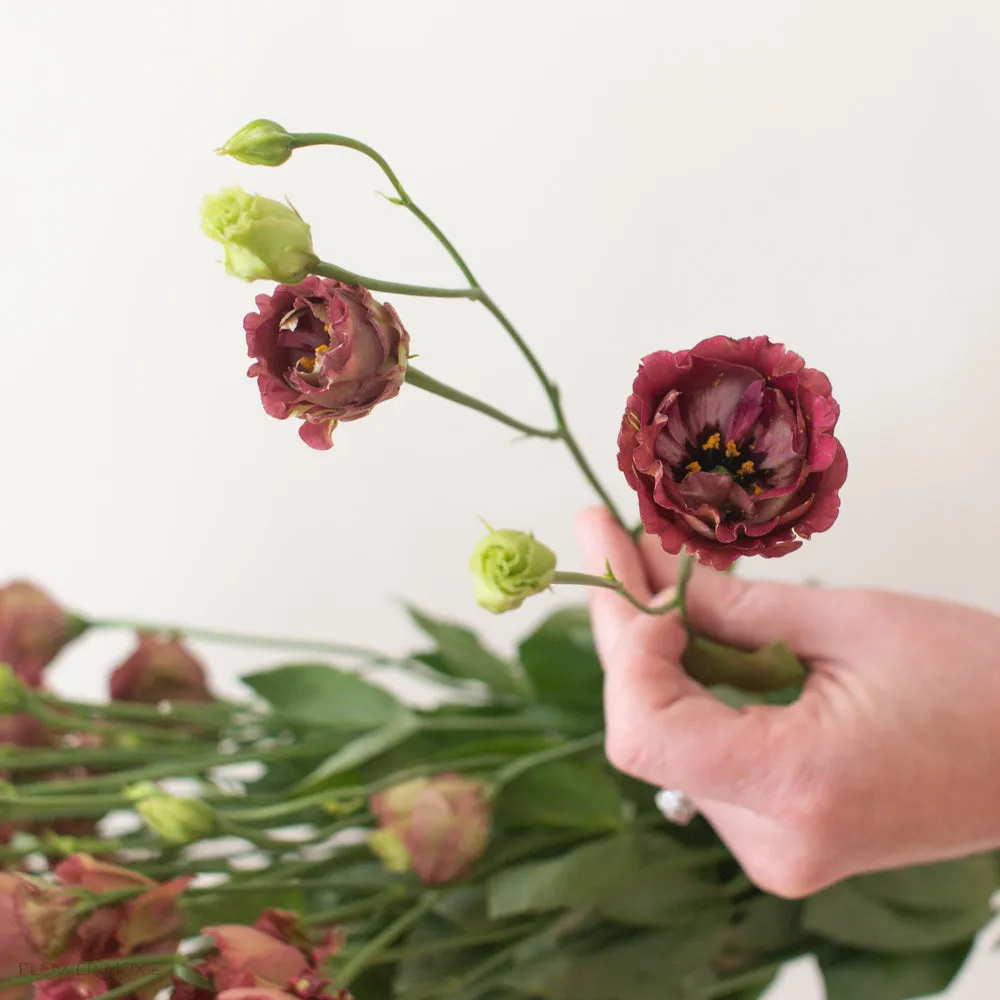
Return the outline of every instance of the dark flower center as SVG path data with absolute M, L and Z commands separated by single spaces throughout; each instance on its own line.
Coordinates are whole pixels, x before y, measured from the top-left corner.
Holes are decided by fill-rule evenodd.
M 694 442 L 689 442 L 686 454 L 673 470 L 675 481 L 679 482 L 690 472 L 724 473 L 734 480 L 750 495 L 756 495 L 766 489 L 770 478 L 769 471 L 760 467 L 767 455 L 754 449 L 748 438 L 741 441 L 723 440 L 721 429 L 717 426 L 707 426 L 698 435 Z

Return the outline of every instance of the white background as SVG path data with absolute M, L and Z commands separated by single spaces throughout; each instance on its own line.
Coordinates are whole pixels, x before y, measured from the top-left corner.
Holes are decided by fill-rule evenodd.
M 449 260 L 413 218 L 374 195 L 388 186 L 373 164 L 346 150 L 304 150 L 278 171 L 243 166 L 211 152 L 252 117 L 274 117 L 292 130 L 347 132 L 380 148 L 417 201 L 442 225 L 558 378 L 573 425 L 620 505 L 634 512 L 634 498 L 615 469 L 615 435 L 638 359 L 653 349 L 685 347 L 710 334 L 767 335 L 790 345 L 833 378 L 851 470 L 839 524 L 792 557 L 751 567 L 759 576 L 907 588 L 1000 609 L 996 411 L 1000 141 L 1000 10 L 978 2 L 579 2 L 345 2 L 341 0 L 37 3 L 0 2 L 0 155 L 2 288 L 0 578 L 27 574 L 84 612 L 370 643 L 401 651 L 417 638 L 399 605 L 402 597 L 473 622 L 503 647 L 561 598 L 546 597 L 499 621 L 473 606 L 465 565 L 482 516 L 499 525 L 534 529 L 574 569 L 573 512 L 593 499 L 567 457 L 546 441 L 513 444 L 506 429 L 411 389 L 364 421 L 339 427 L 333 452 L 312 453 L 292 426 L 265 417 L 247 369 L 241 319 L 262 287 L 226 278 L 196 219 L 202 193 L 233 183 L 297 204 L 326 259 L 383 278 L 441 285 L 461 281 Z M 543 423 L 545 402 L 518 355 L 484 310 L 469 303 L 394 299 L 425 370 Z M 52 669 L 58 689 L 96 696 L 129 637 L 113 633 L 89 637 Z M 225 690 L 262 658 L 204 647 Z M 998 959 L 984 959 L 954 995 L 992 997 Z M 811 970 L 797 969 L 776 996 L 816 997 Z

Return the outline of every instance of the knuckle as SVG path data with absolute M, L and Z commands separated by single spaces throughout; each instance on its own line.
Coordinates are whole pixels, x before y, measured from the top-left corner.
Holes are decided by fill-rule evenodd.
M 640 737 L 636 730 L 626 727 L 608 728 L 605 740 L 605 751 L 607 759 L 615 769 L 630 776 L 655 783 L 659 780 L 654 774 L 655 768 L 648 744 Z

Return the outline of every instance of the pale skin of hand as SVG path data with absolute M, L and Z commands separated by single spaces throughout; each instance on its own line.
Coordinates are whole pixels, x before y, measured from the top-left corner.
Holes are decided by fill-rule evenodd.
M 639 612 L 613 591 L 590 588 L 589 597 L 597 647 L 605 672 L 606 751 L 613 767 L 654 785 L 685 790 L 760 889 L 789 898 L 801 898 L 851 875 L 963 856 L 1000 847 L 1000 617 L 961 605 L 886 592 L 754 583 L 696 565 L 686 596 L 692 629 L 717 640 L 750 650 L 781 639 L 810 664 L 810 673 L 799 701 L 789 706 L 727 707 L 684 673 L 679 663 L 687 637 L 677 613 L 654 617 Z M 648 604 L 665 600 L 676 581 L 679 559 L 663 552 L 656 537 L 643 536 L 637 545 L 601 508 L 582 513 L 577 530 L 588 572 L 602 576 L 606 559 L 630 592 Z

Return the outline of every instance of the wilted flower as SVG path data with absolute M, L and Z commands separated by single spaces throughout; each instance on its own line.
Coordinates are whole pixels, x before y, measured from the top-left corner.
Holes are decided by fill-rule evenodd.
M 404 380 L 410 338 L 392 307 L 375 301 L 366 289 L 313 275 L 295 286 L 279 285 L 272 294 L 256 297 L 257 312 L 248 314 L 244 321 L 249 355 L 256 359 L 247 374 L 256 378 L 265 412 L 281 420 L 293 416 L 303 419 L 299 434 L 309 446 L 322 450 L 330 448 L 335 424 L 364 417 L 379 403 L 396 396 Z
M 191 881 L 191 877 L 179 877 L 161 884 L 141 874 L 119 866 L 99 861 L 86 854 L 75 854 L 59 863 L 54 870 L 64 886 L 81 888 L 93 893 L 101 893 L 123 890 L 134 890 L 136 894 L 115 905 L 102 908 L 82 922 L 76 932 L 81 941 L 83 959 L 92 960 L 141 954 L 170 953 L 176 948 L 183 931 L 184 917 L 177 904 Z M 121 971 L 114 971 L 118 982 L 127 981 L 134 973 L 124 966 Z
M 470 560 L 476 602 L 482 607 L 497 614 L 519 608 L 525 599 L 548 588 L 552 582 L 556 568 L 556 555 L 529 533 L 513 530 L 491 530 L 477 545 Z
M 208 686 L 205 670 L 199 662 L 179 640 L 141 632 L 138 636 L 138 646 L 112 674 L 110 680 L 110 695 L 112 700 L 150 704 L 157 704 L 162 701 L 181 702 L 206 702 L 214 700 Z
M 200 935 L 211 940 L 216 950 L 197 966 L 198 971 L 211 982 L 220 995 L 243 993 L 263 996 L 283 990 L 299 1000 L 329 1000 L 330 994 L 323 992 L 330 981 L 322 976 L 322 964 L 342 947 L 343 937 L 336 931 L 329 931 L 318 944 L 312 941 L 300 914 L 289 911 L 272 909 L 264 911 L 253 926 L 225 925 L 203 928 Z M 194 1000 L 194 994 L 182 983 L 177 983 L 174 996 L 181 1000 Z
M 72 911 L 79 901 L 54 886 L 48 885 L 24 875 L 0 873 L 0 980 L 16 977 L 27 967 L 38 967 L 41 963 L 66 954 L 74 926 Z M 0 990 L 0 1000 L 20 1000 L 32 996 L 32 987 L 28 985 Z M 79 956 L 71 951 L 68 955 L 70 960 Z
M 200 800 L 159 794 L 142 799 L 136 806 L 137 811 L 148 827 L 168 843 L 183 845 L 213 836 L 217 829 L 217 820 L 215 812 L 210 805 Z
M 249 282 L 261 279 L 293 283 L 302 280 L 319 261 L 313 249 L 310 228 L 291 206 L 257 195 L 252 195 L 238 187 L 231 187 L 218 194 L 206 196 L 201 207 L 202 231 L 223 246 L 226 272 Z
M 8 663 L 25 683 L 32 687 L 39 687 L 43 670 L 72 637 L 70 615 L 39 587 L 27 581 L 14 581 L 0 588 L 0 662 Z
M 34 1000 L 92 1000 L 110 991 L 112 987 L 110 981 L 96 975 L 82 974 L 63 979 L 44 980 L 35 984 Z
M 395 786 L 373 796 L 369 805 L 383 829 L 395 834 L 406 848 L 414 871 L 425 884 L 446 883 L 459 877 L 484 853 L 489 837 L 491 817 L 484 783 L 454 774 L 445 774 L 429 778 L 418 778 Z
M 830 528 L 838 515 L 838 491 L 847 476 L 847 459 L 833 432 L 840 412 L 826 375 L 806 367 L 801 357 L 763 337 L 735 340 L 720 336 L 703 341 L 689 351 L 659 351 L 643 359 L 627 405 L 619 437 L 619 466 L 638 495 L 641 519 L 647 532 L 658 535 L 665 551 L 677 553 L 686 546 L 701 562 L 722 570 L 744 555 L 780 556 L 801 546 L 801 539 Z
M 292 153 L 291 136 L 282 126 L 273 121 L 265 119 L 256 119 L 237 131 L 218 151 L 220 154 L 229 155 L 244 163 L 253 165 L 279 166 L 288 160 Z

